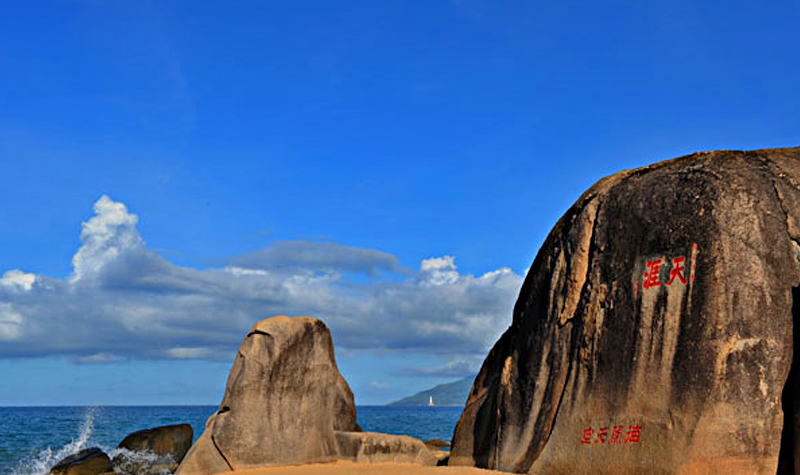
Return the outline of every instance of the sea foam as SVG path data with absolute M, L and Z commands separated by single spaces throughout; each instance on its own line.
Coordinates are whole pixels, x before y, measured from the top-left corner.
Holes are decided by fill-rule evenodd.
M 41 451 L 38 455 L 31 459 L 21 461 L 16 468 L 12 470 L 11 475 L 47 475 L 51 467 L 64 458 L 77 452 L 85 448 L 90 440 L 94 431 L 94 421 L 97 407 L 87 407 L 76 438 L 74 438 L 68 443 L 55 451 L 51 446 Z

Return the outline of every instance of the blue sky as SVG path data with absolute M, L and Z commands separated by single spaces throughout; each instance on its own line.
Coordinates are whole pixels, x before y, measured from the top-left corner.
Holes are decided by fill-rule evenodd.
M 607 174 L 700 150 L 800 146 L 800 38 L 798 1 L 545 2 L 427 1 L 397 2 L 262 2 L 102 1 L 10 2 L 0 22 L 0 405 L 47 404 L 218 404 L 233 353 L 252 322 L 274 314 L 308 314 L 326 320 L 334 336 L 339 364 L 361 404 L 379 404 L 476 371 L 491 344 L 507 326 L 520 282 L 549 229 L 585 188 Z

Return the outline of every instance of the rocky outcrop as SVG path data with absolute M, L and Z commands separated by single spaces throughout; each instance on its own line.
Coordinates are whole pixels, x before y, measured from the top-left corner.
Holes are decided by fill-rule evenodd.
M 175 475 L 213 474 L 220 473 L 232 470 L 231 466 L 224 457 L 212 438 L 213 424 L 215 417 L 213 414 L 206 422 L 205 429 L 201 436 L 195 442 L 178 468 Z
M 186 455 L 175 473 L 178 475 L 182 474 L 186 475 L 219 473 L 226 472 L 233 469 L 214 442 L 211 434 L 214 427 L 214 414 L 206 422 L 206 426 L 203 432 Z
M 114 475 L 114 473 L 111 462 L 107 454 L 97 447 L 82 450 L 61 460 L 49 470 L 52 475 Z
M 191 449 L 176 472 L 181 475 L 210 474 L 228 470 L 278 465 L 333 461 L 339 456 L 334 430 L 358 431 L 353 395 L 337 367 L 330 333 L 322 321 L 312 318 L 273 317 L 255 324 L 241 344 L 229 376 L 223 400 L 217 412 L 209 418 L 204 432 Z
M 176 424 L 138 431 L 126 436 L 118 446 L 119 451 L 113 458 L 112 463 L 115 469 L 120 475 L 131 474 L 141 474 L 151 472 L 174 471 L 182 460 L 192 445 L 193 431 L 189 424 Z
M 474 384 L 454 435 L 449 465 L 470 465 L 521 473 L 556 474 L 749 474 L 800 473 L 799 449 L 800 384 L 793 368 L 794 289 L 800 279 L 800 148 L 743 152 L 722 151 L 696 154 L 607 177 L 588 190 L 558 222 L 541 249 L 527 275 L 514 310 L 512 324 L 490 351 Z
M 442 448 L 449 448 L 451 444 L 447 442 L 440 439 L 432 439 L 424 442 L 426 446 L 437 449 Z
M 367 432 L 345 432 L 337 431 L 336 436 L 339 458 L 356 462 L 369 463 L 391 462 L 400 463 L 412 463 L 420 465 L 435 466 L 440 459 L 421 441 L 408 436 L 386 434 Z
M 361 432 L 362 429 L 357 422 L 357 414 L 354 401 L 354 396 L 347 382 L 337 369 L 336 373 L 335 382 L 333 418 L 334 418 L 334 430 L 339 431 L 344 431 Z
M 128 435 L 119 443 L 118 448 L 122 448 L 134 451 L 147 451 L 155 453 L 157 455 L 169 455 L 177 462 L 181 461 L 191 446 L 193 438 L 193 431 L 191 425 L 184 423 L 141 430 Z

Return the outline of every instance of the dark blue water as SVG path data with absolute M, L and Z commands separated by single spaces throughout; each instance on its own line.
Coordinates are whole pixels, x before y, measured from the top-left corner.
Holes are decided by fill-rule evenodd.
M 191 424 L 196 438 L 202 433 L 206 420 L 215 410 L 217 406 L 103 406 L 95 407 L 0 407 L 0 475 L 37 475 L 46 474 L 55 462 L 85 447 L 99 446 L 112 455 L 117 444 L 128 434 L 137 430 L 165 425 L 185 422 Z M 357 408 L 359 423 L 364 431 L 409 435 L 424 440 L 436 438 L 449 441 L 462 408 L 458 407 L 407 407 L 361 406 Z
M 407 407 L 385 406 L 360 406 L 357 408 L 358 422 L 364 431 L 403 435 L 409 435 L 424 441 L 436 438 L 450 442 L 454 429 L 463 409 L 462 407 Z

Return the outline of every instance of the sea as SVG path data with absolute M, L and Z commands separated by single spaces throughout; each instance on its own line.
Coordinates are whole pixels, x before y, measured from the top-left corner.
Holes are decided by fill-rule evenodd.
M 201 435 L 207 418 L 216 410 L 218 406 L 111 406 L 61 407 L 0 407 L 0 475 L 46 475 L 50 467 L 63 458 L 87 447 L 99 447 L 113 457 L 117 444 L 128 434 L 138 430 L 172 424 L 187 423 L 192 425 L 195 439 Z M 438 406 L 429 407 L 357 406 L 358 423 L 364 431 L 370 431 L 411 436 L 423 440 L 438 439 L 450 441 L 462 408 Z

